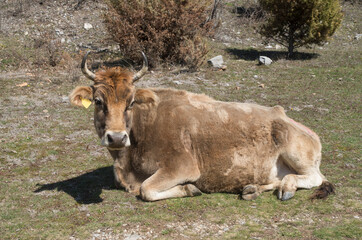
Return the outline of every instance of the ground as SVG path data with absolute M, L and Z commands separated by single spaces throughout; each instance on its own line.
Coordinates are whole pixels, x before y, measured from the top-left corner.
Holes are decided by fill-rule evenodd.
M 7 8 L 1 8 L 0 63 L 0 233 L 1 239 L 152 239 L 359 239 L 362 234 L 361 175 L 361 145 L 362 39 L 356 36 L 362 32 L 362 9 L 360 4 L 342 3 L 345 16 L 342 26 L 327 45 L 310 49 L 300 49 L 300 58 L 295 60 L 284 60 L 285 51 L 274 44 L 265 45 L 252 27 L 258 24 L 231 12 L 237 7 L 253 1 L 227 1 L 223 13 L 223 29 L 209 43 L 210 47 L 209 58 L 222 53 L 227 66 L 227 71 L 220 71 L 204 66 L 198 72 L 188 72 L 165 68 L 153 70 L 137 83 L 137 87 L 171 87 L 204 93 L 222 101 L 255 102 L 266 106 L 281 105 L 286 109 L 289 116 L 313 129 L 320 136 L 323 145 L 321 170 L 336 187 L 336 194 L 323 201 L 309 201 L 312 190 L 299 190 L 291 201 L 280 202 L 273 192 L 265 192 L 254 201 L 239 200 L 236 194 L 204 194 L 200 197 L 167 200 L 150 203 L 143 202 L 123 191 L 115 189 L 113 182 L 111 157 L 100 145 L 93 126 L 92 108 L 83 109 L 70 106 L 67 96 L 75 86 L 91 84 L 79 72 L 79 58 L 86 47 L 114 49 L 114 45 L 106 36 L 101 21 L 101 15 L 105 8 L 101 1 L 28 1 L 35 3 L 26 7 L 26 1 L 18 0 L 25 4 L 21 12 L 12 1 L 3 1 Z M 258 66 L 257 59 L 260 54 L 271 57 L 274 61 L 271 66 Z M 40 44 L 36 33 L 42 34 L 42 28 L 49 39 Z M 88 30 L 84 29 L 84 22 L 91 23 L 95 28 Z M 56 43 L 59 48 L 52 48 L 51 41 Z M 54 59 L 55 67 L 50 66 Z

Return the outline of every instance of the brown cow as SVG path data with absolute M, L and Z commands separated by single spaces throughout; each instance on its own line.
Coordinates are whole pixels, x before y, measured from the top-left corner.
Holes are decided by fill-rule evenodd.
M 255 104 L 217 101 L 207 96 L 174 89 L 137 89 L 133 84 L 147 72 L 147 59 L 143 53 L 144 64 L 142 69 L 134 75 L 129 71 L 119 67 L 101 70 L 93 74 L 86 66 L 87 53 L 82 60 L 82 72 L 90 79 L 94 81 L 94 85 L 89 87 L 76 87 L 70 95 L 71 104 L 82 106 L 82 102 L 91 100 L 95 104 L 94 117 L 94 124 L 102 145 L 107 147 L 114 160 L 114 170 L 116 185 L 140 196 L 143 200 L 150 201 L 179 197 L 196 196 L 204 192 L 240 193 L 242 198 L 248 200 L 254 199 L 261 193 L 268 190 L 278 189 L 278 199 L 285 200 L 292 198 L 298 188 L 311 188 L 321 185 L 313 197 L 320 198 L 334 192 L 333 187 L 320 172 L 319 168 L 321 160 L 321 144 L 318 136 L 311 130 L 287 117 L 282 106 L 266 107 Z

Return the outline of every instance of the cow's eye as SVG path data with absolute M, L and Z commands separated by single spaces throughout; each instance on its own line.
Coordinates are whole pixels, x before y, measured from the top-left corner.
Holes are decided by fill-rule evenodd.
M 94 100 L 96 105 L 98 106 L 102 106 L 102 101 L 100 99 L 96 99 Z
M 126 109 L 127 110 L 125 111 L 130 110 L 132 109 L 135 102 L 134 101 L 132 102 L 131 103 Z

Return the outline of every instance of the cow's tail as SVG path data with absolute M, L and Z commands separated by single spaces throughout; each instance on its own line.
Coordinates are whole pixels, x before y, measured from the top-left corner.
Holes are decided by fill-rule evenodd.
M 323 181 L 321 185 L 316 189 L 310 197 L 311 200 L 320 199 L 324 199 L 328 197 L 329 195 L 334 194 L 335 194 L 335 187 L 331 183 L 326 180 L 324 181 Z

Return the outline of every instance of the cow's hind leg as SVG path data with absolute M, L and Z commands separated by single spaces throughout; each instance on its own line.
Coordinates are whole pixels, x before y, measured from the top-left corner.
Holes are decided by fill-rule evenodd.
M 252 184 L 246 185 L 243 189 L 242 194 L 238 197 L 240 197 L 245 200 L 254 200 L 262 193 L 266 191 L 269 191 L 274 189 L 280 185 L 280 181 L 276 181 L 276 182 L 270 184 L 264 185 L 260 185 Z
M 308 189 L 321 185 L 324 180 L 322 176 L 318 174 L 299 175 L 295 174 L 289 174 L 284 177 L 278 189 L 278 198 L 281 200 L 287 200 L 293 197 L 294 196 L 297 189 L 300 188 Z
M 311 161 L 311 160 L 307 161 L 306 158 L 292 159 L 288 159 L 286 155 L 283 158 L 285 162 L 293 171 L 288 173 L 284 172 L 286 175 L 282 176 L 280 185 L 278 187 L 278 198 L 283 201 L 292 198 L 295 194 L 296 190 L 299 188 L 305 189 L 309 189 L 318 186 L 322 184 L 322 182 L 327 181 L 325 177 L 320 173 L 319 167 L 320 159 L 320 154 L 315 159 Z

